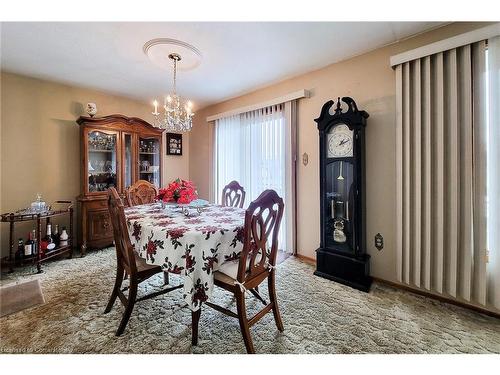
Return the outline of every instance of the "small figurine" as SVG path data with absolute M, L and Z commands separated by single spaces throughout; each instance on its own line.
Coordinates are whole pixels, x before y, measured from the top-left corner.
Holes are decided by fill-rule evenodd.
M 97 111 L 97 107 L 95 103 L 87 103 L 86 107 L 86 111 L 87 113 L 90 117 L 94 117 L 96 115 Z

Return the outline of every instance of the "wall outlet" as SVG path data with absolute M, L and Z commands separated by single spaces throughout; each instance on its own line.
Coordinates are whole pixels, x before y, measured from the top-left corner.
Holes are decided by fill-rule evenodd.
M 375 239 L 375 247 L 380 251 L 382 250 L 384 246 L 384 242 L 383 237 L 380 233 L 377 233 L 375 236 L 374 241 Z

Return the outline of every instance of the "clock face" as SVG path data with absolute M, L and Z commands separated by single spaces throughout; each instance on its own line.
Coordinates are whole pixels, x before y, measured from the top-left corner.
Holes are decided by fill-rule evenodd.
M 331 129 L 327 136 L 327 158 L 342 157 L 353 157 L 353 131 L 349 129 L 347 125 L 343 124 L 339 124 Z

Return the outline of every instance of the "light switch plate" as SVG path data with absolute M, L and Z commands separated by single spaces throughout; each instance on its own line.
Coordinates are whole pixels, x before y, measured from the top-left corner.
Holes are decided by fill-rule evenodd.
M 308 163 L 308 154 L 306 153 L 305 152 L 302 156 L 302 161 L 304 166 L 306 166 Z

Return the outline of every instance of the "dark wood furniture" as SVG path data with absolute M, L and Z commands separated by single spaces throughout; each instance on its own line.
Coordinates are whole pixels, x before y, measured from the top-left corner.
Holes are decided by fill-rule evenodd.
M 242 208 L 244 204 L 246 193 L 244 189 L 238 182 L 233 180 L 223 188 L 221 202 L 223 206 L 227 206 L 236 207 Z
M 327 278 L 366 292 L 370 289 L 371 281 L 369 263 L 370 256 L 366 252 L 365 213 L 365 134 L 366 120 L 369 116 L 367 112 L 358 110 L 357 106 L 353 99 L 348 97 L 342 97 L 347 110 L 343 109 L 339 98 L 333 115 L 331 109 L 335 102 L 331 100 L 323 105 L 319 118 L 315 119 L 319 131 L 320 151 L 320 213 L 321 235 L 320 246 L 317 250 L 317 266 L 315 275 Z
M 161 186 L 162 146 L 162 130 L 155 128 L 144 120 L 137 118 L 132 118 L 121 115 L 111 115 L 102 118 L 80 117 L 76 122 L 81 126 L 82 152 L 82 193 L 79 197 L 81 222 L 80 241 L 81 254 L 85 256 L 86 248 L 102 248 L 113 244 L 113 234 L 107 207 L 107 189 L 114 186 L 123 199 L 127 188 L 139 180 L 146 180 L 158 187 Z
M 2 214 L 0 218 L 0 222 L 9 222 L 9 257 L 2 259 L 2 268 L 5 266 L 9 267 L 9 272 L 12 272 L 15 264 L 14 253 L 14 226 L 16 222 L 36 221 L 36 227 L 37 249 L 36 253 L 29 257 L 23 257 L 20 265 L 27 264 L 31 264 L 36 265 L 38 274 L 42 272 L 41 263 L 58 256 L 68 253 L 71 258 L 73 249 L 73 206 L 72 201 L 58 200 L 46 211 L 38 213 L 32 213 L 21 211 L 14 213 L 10 213 Z M 69 216 L 69 236 L 67 245 L 57 247 L 51 250 L 46 251 L 42 254 L 41 250 L 42 226 L 43 220 L 47 225 L 53 218 L 60 216 Z M 51 207 L 55 205 L 64 205 L 67 207 Z
M 124 206 L 120 197 L 116 189 L 112 187 L 108 193 L 108 207 L 115 244 L 117 260 L 117 270 L 115 282 L 110 298 L 104 313 L 109 313 L 118 296 L 125 308 L 125 310 L 118 328 L 116 332 L 116 337 L 122 334 L 127 324 L 136 302 L 152 298 L 169 292 L 182 287 L 182 284 L 177 286 L 167 288 L 151 293 L 140 298 L 137 298 L 138 284 L 163 271 L 159 265 L 150 265 L 146 263 L 145 259 L 139 257 L 136 253 L 131 243 L 124 212 Z M 122 283 L 126 274 L 129 280 L 129 287 L 122 288 Z M 128 289 L 128 296 L 122 293 Z
M 283 199 L 273 190 L 265 190 L 257 199 L 250 204 L 245 214 L 243 249 L 236 263 L 227 262 L 221 265 L 219 271 L 214 272 L 214 284 L 234 294 L 236 299 L 237 313 L 207 301 L 204 303 L 214 309 L 227 315 L 238 319 L 245 344 L 248 353 L 255 353 L 249 328 L 258 321 L 266 314 L 272 310 L 278 330 L 283 332 L 284 328 L 278 308 L 275 285 L 275 269 L 278 246 L 278 235 L 284 209 Z M 245 304 L 245 291 L 249 291 L 264 304 L 264 308 L 253 317 L 248 320 Z M 202 307 L 196 311 L 192 312 L 192 344 L 196 346 L 198 339 L 198 326 Z M 258 292 L 258 287 L 266 278 L 268 282 L 270 304 L 265 301 Z M 268 252 L 268 239 L 271 246 Z
M 126 193 L 128 204 L 131 206 L 153 203 L 155 199 L 158 194 L 158 188 L 154 185 L 147 181 L 143 180 L 139 180 L 132 185 L 126 189 Z

